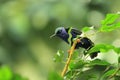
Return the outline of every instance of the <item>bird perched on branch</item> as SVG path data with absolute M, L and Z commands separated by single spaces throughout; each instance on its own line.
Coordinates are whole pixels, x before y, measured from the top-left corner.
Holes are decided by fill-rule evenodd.
M 80 42 L 77 43 L 75 49 L 78 49 L 79 47 L 83 48 L 87 51 L 91 49 L 93 46 L 94 48 L 94 44 L 89 38 L 81 36 L 82 34 L 82 32 L 74 28 L 70 27 L 71 28 L 58 27 L 55 31 L 55 33 L 50 37 L 52 37 L 56 36 L 60 38 L 72 46 L 74 39 L 77 39 L 75 38 L 80 39 Z M 97 52 L 95 52 L 91 54 L 90 55 L 91 59 L 92 58 L 96 57 L 99 52 L 98 50 Z

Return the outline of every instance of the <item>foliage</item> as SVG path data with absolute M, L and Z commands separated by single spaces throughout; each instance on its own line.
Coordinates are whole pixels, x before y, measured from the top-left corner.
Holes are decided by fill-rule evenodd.
M 9 67 L 7 66 L 1 66 L 0 69 L 0 80 L 29 80 L 25 78 L 24 78 L 17 74 L 13 73 Z
M 74 52 L 73 58 L 72 59 L 69 65 L 69 68 L 65 76 L 64 77 L 65 80 L 81 80 L 79 79 L 86 80 L 119 80 L 120 78 L 120 59 L 119 55 L 120 51 L 120 47 L 116 47 L 111 44 L 107 44 L 103 43 L 101 44 L 97 44 L 87 52 L 88 55 L 80 57 L 79 52 Z M 101 26 L 97 31 L 100 33 L 105 32 L 109 32 L 117 29 L 120 28 L 120 22 L 116 20 L 120 17 L 120 14 L 116 13 L 116 14 L 111 13 L 113 14 L 107 14 L 106 18 L 105 19 L 101 21 Z M 118 55 L 118 62 L 117 66 L 115 66 L 112 64 L 104 60 L 98 58 L 92 59 L 87 59 L 88 56 L 94 52 L 99 51 L 100 51 L 100 55 L 101 54 L 105 53 L 109 51 L 112 50 Z M 62 51 L 59 51 L 59 54 L 63 54 L 58 56 L 60 57 L 55 57 L 57 61 L 62 62 L 64 56 L 62 55 L 64 55 Z M 81 30 L 84 32 L 86 32 L 92 29 L 90 27 L 86 27 Z M 54 74 L 51 76 L 55 75 L 57 74 Z M 57 80 L 61 80 L 63 79 L 59 79 Z
M 55 72 L 50 72 L 48 78 L 48 80 L 55 80 L 53 79 L 58 80 L 63 80 L 60 75 L 59 75 Z
M 120 22 L 116 22 L 116 21 L 120 16 L 120 14 L 118 13 L 116 14 L 107 14 L 106 18 L 103 20 L 102 19 L 101 25 L 102 23 L 100 30 L 101 31 L 107 32 L 110 31 L 114 30 L 118 28 L 120 28 Z

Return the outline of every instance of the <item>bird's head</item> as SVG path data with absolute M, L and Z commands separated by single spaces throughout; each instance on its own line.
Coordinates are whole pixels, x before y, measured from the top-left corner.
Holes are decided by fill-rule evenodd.
M 51 37 L 57 36 L 61 38 L 65 36 L 66 36 L 67 33 L 64 27 L 58 27 L 57 29 L 56 27 L 55 33 L 51 36 L 49 37 L 53 38 Z

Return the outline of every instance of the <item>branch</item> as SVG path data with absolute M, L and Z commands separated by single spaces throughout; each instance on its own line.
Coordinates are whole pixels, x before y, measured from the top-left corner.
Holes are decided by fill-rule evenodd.
M 61 74 L 62 78 L 63 77 L 68 69 L 68 67 L 70 63 L 74 50 L 77 43 L 80 42 L 80 39 L 76 39 L 75 41 L 74 39 L 73 45 L 71 47 L 68 59 Z

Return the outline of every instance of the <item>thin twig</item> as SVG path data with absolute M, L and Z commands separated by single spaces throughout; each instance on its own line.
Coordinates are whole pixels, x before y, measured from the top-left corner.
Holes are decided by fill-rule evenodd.
M 120 68 L 118 68 L 112 75 L 108 77 L 109 79 L 114 77 L 120 70 Z
M 61 74 L 62 78 L 63 77 L 68 69 L 68 67 L 70 63 L 74 50 L 76 45 L 78 41 L 78 39 L 76 39 L 75 41 L 74 39 L 73 45 L 71 47 L 70 51 L 69 56 L 63 70 Z

